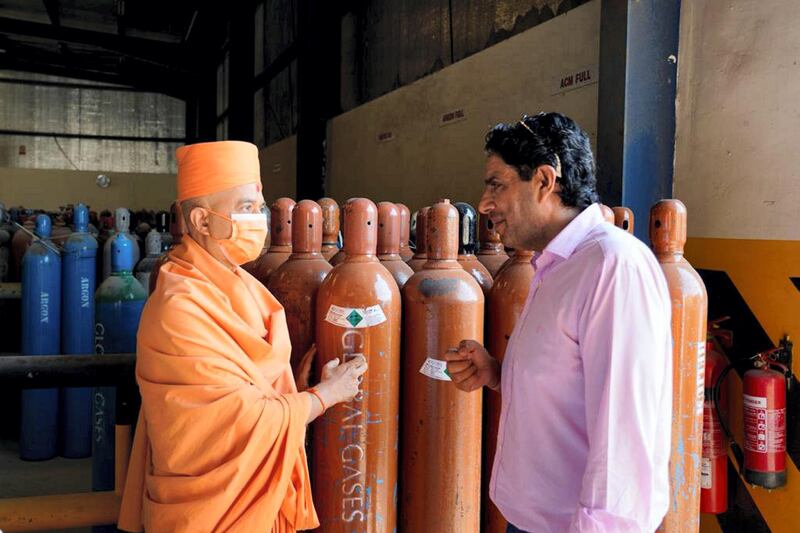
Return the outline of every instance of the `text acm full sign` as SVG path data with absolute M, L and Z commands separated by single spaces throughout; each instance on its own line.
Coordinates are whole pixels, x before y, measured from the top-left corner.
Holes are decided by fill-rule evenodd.
M 589 66 L 573 69 L 553 79 L 551 95 L 559 94 L 592 84 L 597 82 L 599 77 L 597 64 Z

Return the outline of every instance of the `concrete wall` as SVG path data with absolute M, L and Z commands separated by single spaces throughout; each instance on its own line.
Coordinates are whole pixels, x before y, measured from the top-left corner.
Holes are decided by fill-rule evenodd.
M 342 20 L 341 109 L 346 111 L 436 72 L 498 43 L 557 17 L 583 4 L 588 0 L 363 0 L 351 4 L 351 10 Z
M 594 0 L 428 76 L 339 116 L 328 123 L 328 196 L 340 201 L 355 196 L 365 196 L 377 201 L 386 200 L 404 202 L 413 210 L 443 197 L 476 203 L 483 188 L 484 136 L 491 125 L 501 121 L 517 121 L 523 113 L 532 114 L 542 110 L 563 112 L 576 120 L 590 135 L 594 144 L 597 115 L 597 83 L 554 95 L 554 81 L 568 72 L 598 63 L 600 0 Z M 465 118 L 441 127 L 440 122 L 443 113 L 464 109 Z M 377 136 L 391 131 L 394 140 L 380 141 Z
M 265 199 L 269 203 L 278 198 L 283 197 L 295 198 L 296 192 L 296 137 L 294 135 L 268 146 L 260 151 L 260 158 L 262 182 Z
M 8 207 L 19 205 L 36 209 L 56 210 L 61 206 L 71 203 L 84 202 L 97 211 L 107 208 L 126 207 L 130 209 L 168 209 L 176 196 L 175 176 L 171 174 L 155 174 L 110 172 L 105 174 L 111 179 L 110 187 L 103 189 L 97 186 L 95 182 L 98 172 L 86 171 L 24 169 L 19 168 L 0 168 L 0 200 Z
M 800 229 L 796 214 L 800 199 L 800 152 L 797 140 L 800 133 L 800 47 L 800 1 L 776 0 L 767 3 L 756 0 L 721 1 L 681 2 L 681 29 L 678 64 L 674 195 L 687 205 L 689 238 L 685 257 L 704 274 L 709 294 L 709 318 L 731 315 L 726 326 L 734 329 L 734 347 L 726 352 L 745 368 L 750 364 L 742 359 L 776 344 L 783 335 L 800 336 L 800 294 L 790 279 L 799 275 Z M 712 533 L 739 530 L 788 533 L 800 530 L 800 488 L 797 483 L 800 461 L 795 447 L 800 438 L 797 425 L 789 422 L 787 469 L 790 482 L 783 488 L 771 491 L 753 489 L 735 478 L 729 497 L 729 512 L 717 519 L 711 515 L 702 516 L 701 532 Z M 728 380 L 729 412 L 734 413 L 731 424 L 737 441 L 741 444 L 741 378 L 733 371 Z M 787 420 L 795 420 L 799 407 L 790 401 Z M 793 373 L 800 374 L 800 364 L 795 356 Z
M 176 171 L 175 149 L 185 134 L 185 102 L 165 95 L 126 90 L 79 80 L 39 74 L 0 70 L 0 122 L 2 129 L 20 134 L 5 133 L 0 136 L 0 167 L 136 173 L 171 173 Z M 173 141 L 143 141 L 60 137 L 56 134 L 115 136 L 168 139 Z
M 735 2 L 682 2 L 677 111 L 674 194 L 686 203 L 690 214 L 689 233 L 692 237 L 800 239 L 800 227 L 796 214 L 800 199 L 800 152 L 797 148 L 800 131 L 800 59 L 797 52 L 800 48 L 800 3 L 795 0 L 773 0 L 767 9 L 759 0 L 739 0 Z
M 126 90 L 79 80 L 38 74 L 0 70 L 0 121 L 3 129 L 13 132 L 0 135 L 0 200 L 8 206 L 21 205 L 32 208 L 55 209 L 59 206 L 80 201 L 99 209 L 123 206 L 131 208 L 166 209 L 175 198 L 175 149 L 183 143 L 60 137 L 52 134 L 119 136 L 182 139 L 185 128 L 185 102 L 164 95 Z M 96 187 L 95 178 L 100 173 L 111 176 L 111 185 L 107 190 Z
M 88 203 L 93 209 L 114 208 L 122 206 L 132 209 L 168 209 L 176 196 L 175 174 L 125 173 L 107 172 L 112 184 L 106 189 L 99 188 L 95 182 L 98 171 L 43 170 L 0 167 L 0 201 L 8 206 L 23 205 L 27 207 L 54 210 L 63 205 L 80 202 Z M 260 151 L 261 169 L 265 197 L 268 202 L 283 196 L 296 197 L 296 136 L 291 136 Z

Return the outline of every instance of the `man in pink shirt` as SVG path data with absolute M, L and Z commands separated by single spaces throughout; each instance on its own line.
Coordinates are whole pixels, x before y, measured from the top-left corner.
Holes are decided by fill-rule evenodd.
M 535 273 L 527 300 L 508 344 L 502 367 L 477 341 L 466 340 L 446 357 L 451 378 L 458 388 L 469 392 L 486 386 L 503 395 L 497 447 L 490 484 L 490 497 L 511 525 L 507 531 L 539 533 L 588 532 L 653 532 L 659 526 L 669 504 L 668 464 L 670 451 L 672 386 L 670 315 L 670 300 L 664 276 L 652 252 L 636 238 L 604 221 L 599 207 L 593 157 L 587 135 L 571 119 L 556 113 L 543 113 L 516 123 L 496 125 L 487 135 L 486 187 L 479 205 L 480 212 L 489 215 L 506 246 L 540 251 L 533 258 Z

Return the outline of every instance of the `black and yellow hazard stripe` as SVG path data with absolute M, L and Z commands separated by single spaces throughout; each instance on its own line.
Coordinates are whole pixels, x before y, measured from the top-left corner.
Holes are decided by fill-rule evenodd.
M 775 346 L 784 335 L 800 339 L 800 293 L 793 279 L 800 276 L 800 242 L 786 241 L 730 239 L 690 238 L 686 248 L 686 257 L 698 270 L 706 283 L 709 294 L 709 318 L 732 317 L 724 326 L 734 331 L 733 346 L 726 354 L 738 371 L 729 375 L 727 386 L 729 396 L 729 422 L 736 441 L 742 443 L 742 373 L 748 369 L 747 358 L 757 352 Z M 718 516 L 704 515 L 701 521 L 701 533 L 760 533 L 764 532 L 787 533 L 800 531 L 800 423 L 800 385 L 794 380 L 787 407 L 787 486 L 771 491 L 746 485 L 729 458 L 728 512 Z M 799 367 L 795 361 L 793 371 L 797 372 Z

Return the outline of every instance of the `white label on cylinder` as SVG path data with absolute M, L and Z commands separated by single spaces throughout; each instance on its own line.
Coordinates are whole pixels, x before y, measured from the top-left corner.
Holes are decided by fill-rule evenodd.
M 767 397 L 760 397 L 744 394 L 743 404 L 747 407 L 766 409 L 767 407 Z
M 701 489 L 712 489 L 712 464 L 711 459 L 707 458 L 702 458 L 701 465 Z
M 381 307 L 376 305 L 365 308 L 354 308 L 331 305 L 326 315 L 325 321 L 337 326 L 350 329 L 366 328 L 380 324 L 386 321 L 386 317 Z
M 703 414 L 704 399 L 705 375 L 706 342 L 704 341 L 698 343 L 697 350 L 698 350 L 697 365 L 697 377 L 696 416 L 701 417 Z
M 446 361 L 435 359 L 428 357 L 424 362 L 419 372 L 430 378 L 445 381 L 452 381 L 446 369 L 447 366 Z

